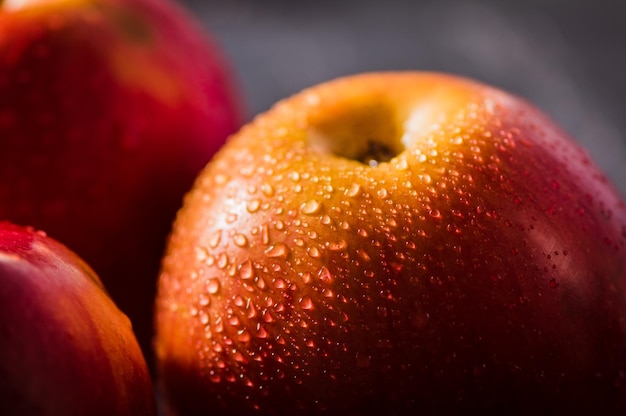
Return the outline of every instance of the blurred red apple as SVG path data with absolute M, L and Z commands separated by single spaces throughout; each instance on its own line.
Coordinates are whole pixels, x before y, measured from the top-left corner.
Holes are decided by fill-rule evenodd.
M 152 331 L 152 310 L 160 257 L 175 213 L 194 178 L 229 134 L 237 128 L 240 118 L 239 109 L 223 57 L 207 36 L 187 14 L 168 0 L 6 0 L 0 3 L 0 218 L 46 230 L 48 234 L 76 250 L 99 274 L 119 307 L 130 316 L 141 344 L 147 353 Z
M 41 233 L 0 221 L 0 415 L 155 415 L 154 393 L 149 371 L 128 319 L 112 302 L 95 273 L 76 255 L 63 245 Z
M 425 73 L 379 73 L 351 77 L 317 86 L 282 102 L 236 134 L 200 175 L 176 220 L 165 257 L 158 290 L 156 348 L 162 386 L 173 414 L 321 414 L 343 415 L 484 414 L 626 414 L 626 210 L 618 195 L 585 153 L 541 113 L 523 100 L 482 84 L 450 76 Z

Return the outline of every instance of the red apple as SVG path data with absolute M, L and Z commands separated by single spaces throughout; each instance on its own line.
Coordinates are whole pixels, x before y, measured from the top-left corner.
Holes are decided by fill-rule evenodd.
M 200 175 L 178 215 L 167 248 L 158 288 L 156 348 L 161 381 L 170 410 L 175 414 L 330 414 L 334 415 L 399 414 L 624 414 L 626 407 L 626 210 L 623 202 L 584 151 L 534 107 L 519 98 L 477 82 L 437 73 L 370 73 L 333 81 L 307 90 L 280 103 L 237 133 Z
M 0 415 L 155 415 L 154 393 L 147 365 L 132 330 L 130 321 L 115 305 L 106 292 L 99 279 L 86 263 L 66 247 L 42 233 L 0 221 Z
M 189 16 L 169 0 L 5 0 L 0 2 L 0 218 L 41 229 L 76 250 L 100 275 L 117 304 L 131 319 L 141 344 L 147 353 L 152 331 L 152 308 L 160 259 L 171 223 L 186 191 L 190 188 L 194 178 L 229 134 L 237 128 L 240 118 L 239 109 L 226 64 L 217 47 Z

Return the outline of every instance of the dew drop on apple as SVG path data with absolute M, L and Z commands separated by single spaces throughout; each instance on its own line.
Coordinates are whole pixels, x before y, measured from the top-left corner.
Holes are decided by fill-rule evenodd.
M 314 258 L 318 258 L 322 255 L 321 254 L 318 248 L 314 246 L 312 247 L 310 247 L 307 251 L 310 257 Z
M 300 209 L 302 213 L 306 215 L 310 215 L 318 213 L 321 209 L 321 205 L 318 201 L 314 200 L 309 200 L 301 205 Z
M 355 183 L 353 183 L 346 191 L 346 195 L 349 197 L 354 197 L 358 196 L 361 192 L 361 187 L 359 184 Z
M 419 177 L 420 181 L 426 184 L 430 184 L 432 181 L 432 179 L 430 175 L 428 174 L 420 174 Z
M 255 273 L 253 265 L 251 261 L 252 260 L 247 260 L 240 265 L 239 274 L 241 278 L 241 279 L 246 280 L 252 279 L 255 275 Z
M 314 304 L 312 298 L 308 296 L 304 296 L 306 297 L 301 298 L 299 303 L 300 303 L 301 308 L 304 310 L 310 310 L 314 309 Z
M 263 315 L 263 318 L 264 322 L 269 323 L 276 321 L 269 310 L 266 310 Z
M 199 299 L 198 301 L 199 305 L 205 307 L 210 305 L 210 298 L 205 294 L 203 293 L 199 295 Z
M 429 211 L 429 215 L 431 218 L 440 219 L 442 218 L 441 212 L 437 209 L 432 209 Z
M 557 279 L 555 278 L 551 278 L 549 281 L 549 286 L 552 288 L 557 288 L 559 285 L 559 283 Z
M 233 240 L 235 244 L 239 247 L 245 247 L 248 245 L 248 241 L 246 236 L 242 234 L 238 233 L 234 235 Z
M 260 207 L 261 204 L 259 200 L 257 199 L 253 199 L 247 203 L 246 208 L 249 213 L 254 213 L 258 211 Z
M 281 290 L 286 288 L 287 286 L 286 281 L 283 279 L 279 277 L 280 278 L 276 278 L 274 282 L 274 287 Z
M 362 249 L 357 249 L 356 251 L 359 256 L 363 261 L 368 262 L 371 260 L 371 259 L 368 253 Z
M 226 253 L 220 253 L 218 256 L 217 260 L 217 264 L 218 268 L 223 269 L 228 265 L 228 257 Z
M 320 223 L 324 225 L 330 225 L 332 224 L 332 220 L 330 216 L 328 215 L 323 215 L 320 219 Z
M 218 279 L 216 278 L 211 278 L 207 281 L 206 288 L 208 292 L 209 293 L 213 295 L 218 293 L 220 289 L 220 283 Z
M 265 252 L 265 256 L 272 258 L 285 258 L 287 257 L 289 253 L 289 249 L 285 244 L 281 243 L 276 243 L 268 248 Z
M 347 248 L 347 242 L 344 240 L 340 240 L 340 241 L 328 243 L 328 249 L 331 251 L 339 251 L 343 250 Z
M 216 248 L 219 244 L 221 240 L 222 232 L 221 230 L 216 230 L 210 238 L 209 241 L 209 246 L 212 248 Z
M 325 266 L 319 270 L 318 274 L 318 278 L 323 282 L 327 284 L 331 283 L 333 280 L 333 276 L 329 269 Z
M 207 259 L 209 255 L 208 250 L 204 247 L 196 247 L 195 251 L 196 255 L 196 260 L 199 262 L 203 262 Z
M 265 196 L 269 197 L 273 196 L 275 191 L 274 192 L 274 187 L 270 184 L 266 182 L 260 186 L 261 193 L 262 192 Z
M 311 282 L 312 278 L 312 277 L 311 273 L 307 272 L 305 272 L 301 274 L 301 278 L 303 282 L 303 283 L 307 284 Z
M 244 343 L 248 343 L 250 342 L 252 337 L 251 336 L 249 332 L 245 330 L 240 331 L 237 336 L 237 341 Z M 244 361 L 242 355 L 239 361 L 240 362 Z M 241 355 L 240 352 L 239 355 Z

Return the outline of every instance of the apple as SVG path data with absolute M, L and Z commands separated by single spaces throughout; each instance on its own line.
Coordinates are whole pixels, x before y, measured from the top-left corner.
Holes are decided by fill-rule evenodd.
M 77 251 L 99 274 L 119 307 L 130 317 L 145 353 L 149 355 L 153 326 L 152 310 L 160 261 L 169 229 L 184 195 L 201 169 L 239 124 L 241 109 L 228 64 L 218 47 L 190 16 L 172 2 L 163 0 L 0 0 L 0 218 L 40 229 Z
M 106 292 L 100 280 L 90 267 L 65 246 L 41 232 L 0 221 L 0 415 L 155 415 L 154 391 L 146 362 L 132 330 L 130 321 L 116 306 Z
M 356 75 L 320 84 L 281 102 L 235 134 L 199 176 L 177 216 L 162 264 L 156 304 L 156 351 L 160 387 L 172 414 L 384 414 L 622 414 L 626 407 L 626 208 L 615 190 L 582 149 L 543 114 L 522 99 L 475 81 L 444 74 L 413 72 L 386 72 Z

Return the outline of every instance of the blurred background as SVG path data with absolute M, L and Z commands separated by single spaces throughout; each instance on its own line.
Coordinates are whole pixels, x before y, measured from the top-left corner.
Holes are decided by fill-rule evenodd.
M 626 197 L 626 2 L 621 0 L 482 0 L 423 0 L 342 0 L 291 1 L 287 0 L 179 0 L 215 37 L 229 59 L 241 87 L 249 118 L 268 109 L 273 103 L 306 87 L 340 76 L 364 71 L 417 69 L 442 71 L 472 77 L 525 97 L 547 113 L 584 146 Z

